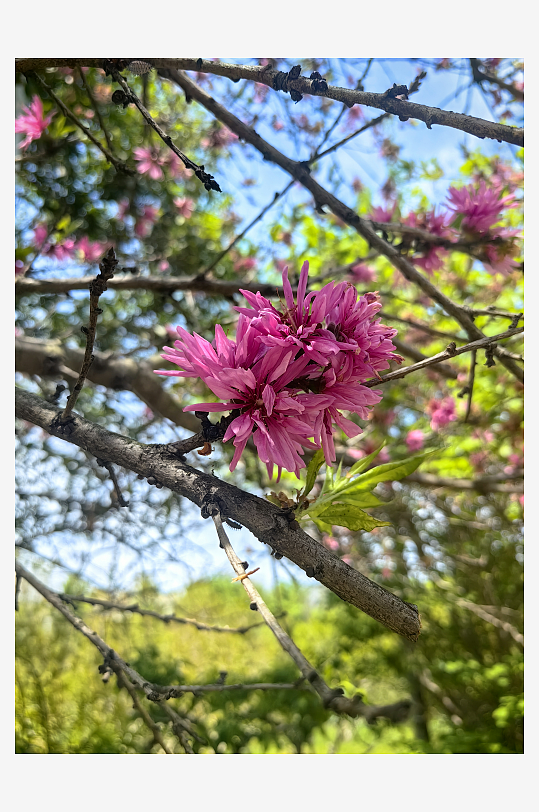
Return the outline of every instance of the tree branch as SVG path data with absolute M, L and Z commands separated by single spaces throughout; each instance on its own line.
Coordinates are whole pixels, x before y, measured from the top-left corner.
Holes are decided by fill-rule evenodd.
M 50 603 L 80 632 L 100 651 L 104 658 L 104 664 L 100 668 L 101 673 L 113 671 L 118 675 L 125 678 L 125 682 L 141 689 L 149 699 L 156 702 L 172 720 L 175 731 L 187 752 L 193 752 L 187 742 L 183 741 L 177 730 L 178 721 L 185 729 L 186 725 L 176 712 L 160 697 L 151 697 L 153 686 L 143 678 L 140 674 L 121 658 L 107 644 L 97 633 L 92 630 L 64 604 L 60 596 L 46 586 L 20 564 L 16 561 L 15 566 L 17 574 L 25 580 Z M 188 731 L 193 735 L 193 731 Z
M 65 422 L 69 417 L 76 403 L 93 360 L 92 352 L 97 326 L 98 315 L 102 312 L 98 305 L 100 296 L 107 290 L 107 283 L 112 277 L 117 264 L 114 250 L 112 246 L 99 264 L 100 272 L 94 280 L 89 284 L 90 294 L 90 310 L 88 326 L 82 328 L 86 335 L 86 346 L 83 361 L 77 382 L 70 394 L 66 405 L 60 417 L 61 422 Z
M 184 412 L 181 403 L 178 399 L 163 388 L 162 383 L 153 371 L 157 364 L 162 366 L 166 363 L 158 356 L 146 360 L 123 358 L 119 358 L 104 353 L 94 352 L 94 359 L 88 373 L 88 379 L 93 383 L 116 391 L 121 390 L 133 391 L 154 413 L 159 414 L 191 432 L 200 432 L 200 422 L 193 414 Z M 85 353 L 82 349 L 68 347 L 60 340 L 44 340 L 27 337 L 17 337 L 15 350 L 16 370 L 31 375 L 63 377 L 72 370 L 79 370 Z
M 260 627 L 264 623 L 257 623 L 246 626 L 235 628 L 225 626 L 209 625 L 195 619 L 179 617 L 174 614 L 160 614 L 152 610 L 141 609 L 137 604 L 123 605 L 112 601 L 79 595 L 74 595 L 63 593 L 58 593 L 60 598 L 65 601 L 71 603 L 75 603 L 82 602 L 101 607 L 107 610 L 116 610 L 134 613 L 143 616 L 153 617 L 166 623 L 174 622 L 179 624 L 192 626 L 199 630 L 224 633 L 234 633 L 242 635 L 254 628 Z
M 242 139 L 253 146 L 263 155 L 264 159 L 275 163 L 297 180 L 312 194 L 318 209 L 325 205 L 338 217 L 355 230 L 368 242 L 371 247 L 386 257 L 402 274 L 409 281 L 416 285 L 438 304 L 464 328 L 471 340 L 481 339 L 485 336 L 465 311 L 439 290 L 424 276 L 392 245 L 377 235 L 368 221 L 362 219 L 351 209 L 318 184 L 303 163 L 289 159 L 263 139 L 250 127 L 245 124 L 216 101 L 184 74 L 176 70 L 168 70 L 165 75 L 178 84 L 188 95 L 196 100 Z M 501 362 L 519 381 L 523 382 L 523 372 L 512 359 L 502 357 L 495 351 Z
M 414 641 L 418 638 L 421 626 L 417 607 L 403 601 L 346 564 L 299 528 L 290 524 L 288 516 L 269 502 L 195 469 L 179 460 L 164 448 L 153 448 L 111 432 L 76 415 L 74 421 L 66 426 L 58 427 L 53 423 L 60 412 L 58 408 L 36 396 L 16 388 L 16 412 L 18 417 L 40 426 L 51 434 L 79 446 L 95 456 L 123 466 L 146 478 L 150 477 L 201 507 L 210 498 L 221 503 L 229 518 L 248 528 L 260 541 L 267 544 L 277 553 L 288 558 L 344 600 L 359 608 L 394 631 Z
M 352 699 L 346 698 L 342 689 L 331 689 L 318 672 L 306 658 L 291 638 L 281 627 L 258 591 L 245 574 L 245 565 L 236 554 L 224 529 L 221 519 L 219 504 L 208 502 L 205 509 L 213 518 L 220 541 L 220 545 L 224 550 L 234 570 L 241 580 L 242 585 L 251 601 L 250 608 L 260 612 L 265 622 L 272 632 L 283 649 L 292 659 L 302 675 L 308 682 L 320 697 L 324 706 L 338 713 L 344 713 L 354 718 L 362 715 L 363 702 L 360 694 L 356 694 Z
M 349 107 L 359 104 L 383 110 L 390 114 L 405 118 L 413 118 L 423 121 L 429 129 L 435 124 L 460 130 L 480 138 L 488 138 L 522 146 L 524 141 L 524 129 L 520 128 L 504 125 L 467 115 L 444 110 L 392 97 L 389 93 L 374 93 L 330 86 L 323 90 L 314 90 L 312 81 L 300 75 L 298 78 L 289 82 L 289 87 L 302 94 L 326 97 L 345 104 Z M 221 64 L 207 60 L 182 58 L 184 59 L 151 59 L 151 64 L 160 72 L 164 69 L 204 72 L 227 77 L 234 80 L 245 79 L 272 87 L 279 71 L 259 67 Z M 27 72 L 53 67 L 103 67 L 103 59 L 41 59 L 16 59 L 16 72 Z
M 377 379 L 371 379 L 362 383 L 362 385 L 372 388 L 386 382 L 398 379 L 406 376 L 411 373 L 439 363 L 445 360 L 467 352 L 489 347 L 501 340 L 523 332 L 525 328 L 518 328 L 493 336 L 484 338 L 469 343 L 460 347 L 456 347 L 455 343 L 450 344 L 446 350 L 410 366 L 382 375 Z
M 103 154 L 109 163 L 113 165 L 117 171 L 121 171 L 127 174 L 135 175 L 135 171 L 118 159 L 113 156 L 111 152 L 100 143 L 91 132 L 89 128 L 84 125 L 71 111 L 36 72 L 35 76 L 39 82 L 60 109 L 65 117 L 71 120 Z

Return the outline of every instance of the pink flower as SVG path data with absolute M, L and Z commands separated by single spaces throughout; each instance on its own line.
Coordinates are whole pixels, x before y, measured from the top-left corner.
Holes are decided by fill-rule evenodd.
M 354 282 L 360 282 L 364 283 L 369 284 L 375 280 L 376 276 L 376 272 L 364 264 L 358 264 L 353 266 L 350 270 Z
M 180 215 L 184 217 L 186 220 L 191 218 L 193 210 L 195 209 L 195 204 L 193 200 L 188 198 L 182 198 L 178 197 L 173 200 L 174 204 L 177 208 Z
M 253 257 L 242 257 L 235 263 L 233 267 L 235 272 L 246 272 L 251 270 L 257 267 L 257 260 Z
M 257 103 L 262 103 L 265 99 L 269 91 L 269 87 L 267 85 L 260 83 L 255 83 L 255 87 L 254 100 Z
M 148 173 L 152 179 L 156 180 L 163 177 L 163 172 L 161 167 L 165 161 L 153 150 L 143 147 L 136 147 L 134 151 L 135 160 L 139 163 L 136 170 L 141 174 Z
M 41 249 L 45 243 L 47 239 L 48 235 L 48 231 L 45 225 L 41 224 L 34 229 L 33 234 L 33 244 L 37 249 Z
M 419 450 L 423 447 L 424 441 L 424 433 L 420 430 L 411 430 L 407 435 L 405 441 L 409 452 L 412 453 Z
M 169 270 L 170 266 L 169 262 L 167 260 L 163 260 L 158 263 L 158 270 L 161 272 L 165 272 Z
M 18 276 L 24 273 L 24 262 L 21 260 L 16 260 L 15 263 L 15 276 Z
M 130 207 L 130 203 L 129 199 L 125 198 L 118 203 L 117 202 L 118 210 L 116 218 L 122 221 L 125 219 L 125 216 L 128 211 Z
M 159 211 L 156 207 L 150 206 L 144 206 L 142 217 L 139 217 L 134 230 L 138 237 L 145 237 L 150 233 L 152 224 L 156 221 Z
M 346 116 L 345 125 L 345 129 L 350 130 L 354 129 L 364 118 L 364 114 L 362 108 L 358 105 L 354 105 L 348 112 Z
M 457 419 L 455 412 L 455 403 L 452 397 L 446 397 L 441 400 L 431 399 L 427 405 L 425 412 L 431 416 L 430 426 L 433 431 L 438 431 L 440 428 Z
M 500 198 L 498 190 L 488 189 L 482 180 L 477 190 L 471 185 L 458 189 L 450 187 L 448 193 L 449 200 L 448 207 L 456 212 L 451 221 L 454 222 L 462 214 L 461 228 L 480 234 L 486 233 L 500 218 L 501 213 L 504 207 L 512 208 L 518 204 L 513 193 Z
M 388 223 L 392 222 L 396 212 L 397 206 L 396 201 L 391 208 L 385 208 L 378 206 L 373 208 L 371 214 L 371 219 L 375 222 L 384 223 Z
M 238 140 L 238 135 L 223 127 L 213 128 L 208 137 L 201 138 L 201 145 L 205 148 L 220 148 L 228 145 Z
M 361 382 L 376 376 L 379 369 L 387 368 L 390 360 L 400 360 L 391 341 L 397 331 L 383 325 L 375 317 L 381 306 L 375 294 L 369 293 L 359 298 L 356 289 L 347 283 L 329 283 L 321 290 L 307 294 L 308 263 L 303 264 L 295 301 L 286 268 L 283 272 L 284 302 L 280 311 L 259 293 L 241 290 L 251 308 L 235 307 L 240 314 L 235 342 L 227 337 L 219 324 L 215 329 L 215 338 L 212 344 L 196 334 L 192 336 L 181 327 L 176 328 L 179 338 L 163 357 L 179 366 L 181 371 L 156 370 L 157 374 L 200 378 L 222 402 L 190 405 L 184 410 L 232 411 L 232 420 L 224 436 L 224 441 L 232 440 L 236 448 L 230 470 L 235 468 L 251 435 L 270 477 L 275 463 L 280 477 L 282 467 L 297 474 L 305 464 L 302 458 L 305 449 L 323 448 L 328 464 L 335 462 L 334 434 L 337 427 L 350 437 L 360 434 L 361 428 L 341 414 L 341 410 L 351 411 L 366 420 L 370 410 L 381 398 L 381 392 L 363 386 Z
M 518 267 L 518 263 L 512 258 L 519 253 L 519 249 L 514 241 L 510 240 L 499 244 L 492 244 L 485 245 L 483 250 L 485 255 L 484 264 L 485 268 L 491 273 L 499 273 L 505 276 L 509 275 L 514 269 Z M 510 236 L 515 236 L 513 230 L 495 229 L 493 230 L 500 233 L 496 236 L 502 236 L 502 232 L 511 232 Z
M 285 127 L 284 126 L 283 122 L 278 119 L 274 119 L 271 126 L 275 131 L 279 131 L 283 129 Z
M 95 262 L 101 258 L 105 250 L 105 246 L 98 242 L 90 243 L 87 236 L 83 236 L 75 245 L 75 250 L 82 253 L 84 261 L 92 263 Z
M 331 551 L 335 551 L 339 549 L 340 543 L 336 539 L 331 536 L 325 536 L 323 540 L 324 545 Z
M 38 140 L 50 123 L 55 114 L 54 112 L 45 117 L 43 114 L 43 103 L 39 96 L 34 95 L 32 101 L 28 107 L 23 107 L 23 114 L 15 120 L 15 132 L 20 133 L 25 133 L 26 137 L 20 145 L 20 149 L 24 149 L 34 140 Z
M 60 261 L 74 257 L 75 249 L 75 241 L 72 239 L 65 239 L 63 242 L 53 246 L 49 246 L 46 252 L 46 254 Z
M 434 211 L 417 214 L 411 211 L 404 219 L 403 223 L 412 227 L 422 229 L 429 232 L 438 237 L 452 240 L 455 236 L 455 230 L 449 227 L 447 220 L 447 213 L 438 214 Z M 444 265 L 448 252 L 444 247 L 436 245 L 428 245 L 424 252 L 413 256 L 412 260 L 414 264 L 423 268 L 430 276 L 435 271 L 440 270 Z
M 169 151 L 167 157 L 164 161 L 164 163 L 168 168 L 169 173 L 172 178 L 177 177 L 190 177 L 193 173 L 193 171 L 185 167 L 185 166 L 179 157 L 173 151 Z

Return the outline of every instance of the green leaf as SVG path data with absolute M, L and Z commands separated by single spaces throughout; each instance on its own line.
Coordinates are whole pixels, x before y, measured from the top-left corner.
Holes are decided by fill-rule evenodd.
M 385 440 L 379 448 L 366 457 L 361 459 L 352 466 L 349 471 L 346 478 L 350 479 L 349 478 L 354 475 L 360 473 L 365 470 L 376 457 L 380 452 L 385 445 Z
M 326 509 L 316 520 L 317 525 L 320 522 L 330 525 L 334 525 L 346 527 L 353 531 L 362 530 L 368 531 L 380 526 L 390 526 L 392 523 L 382 521 L 371 516 L 356 506 L 333 504 Z
M 325 459 L 323 450 L 319 449 L 313 456 L 306 470 L 306 483 L 301 497 L 307 497 L 313 488 L 319 471 Z
M 399 480 L 414 472 L 420 464 L 424 458 L 436 452 L 434 451 L 429 451 L 422 454 L 401 461 L 388 463 L 374 468 L 339 489 L 340 493 L 345 493 L 359 492 L 372 489 L 377 483 L 392 480 Z
M 339 494 L 335 501 L 345 504 L 353 505 L 361 508 L 376 507 L 385 504 L 374 494 L 368 492 L 364 494 L 360 492 L 356 494 Z

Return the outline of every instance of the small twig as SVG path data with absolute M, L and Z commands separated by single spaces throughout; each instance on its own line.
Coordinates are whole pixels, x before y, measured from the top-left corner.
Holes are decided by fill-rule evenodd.
M 325 682 L 289 636 L 278 623 L 275 617 L 265 603 L 257 589 L 251 583 L 245 572 L 246 568 L 235 552 L 224 529 L 218 505 L 207 504 L 206 509 L 211 515 L 215 525 L 221 546 L 224 550 L 237 576 L 242 577 L 241 583 L 251 601 L 250 608 L 260 612 L 264 620 L 285 652 L 291 657 L 302 675 L 311 685 L 322 700 L 324 707 L 330 708 L 338 713 L 345 713 L 356 718 L 360 714 L 359 707 L 361 703 L 361 697 L 355 697 L 351 699 L 344 698 L 342 689 L 331 689 Z
M 36 72 L 35 76 L 40 83 L 61 110 L 63 114 L 79 127 L 92 142 L 103 154 L 106 158 L 118 171 L 122 171 L 128 174 L 134 175 L 135 171 L 131 169 L 112 155 L 112 153 L 101 144 L 94 136 L 91 132 L 69 109 L 46 83 Z
M 162 615 L 152 610 L 141 609 L 138 604 L 124 605 L 115 602 L 102 599 L 87 597 L 83 595 L 73 595 L 62 593 L 58 593 L 61 598 L 71 603 L 83 602 L 91 605 L 100 606 L 107 610 L 116 610 L 130 612 L 143 616 L 149 616 L 167 623 L 174 622 L 179 624 L 192 626 L 199 630 L 205 631 L 244 634 L 252 629 L 264 625 L 263 623 L 258 623 L 247 626 L 235 628 L 208 625 L 194 619 L 179 617 L 173 614 Z
M 470 415 L 472 402 L 475 373 L 476 360 L 477 350 L 473 350 L 471 354 L 470 365 L 469 381 L 467 386 L 468 392 L 467 391 L 468 396 L 466 412 L 464 420 L 464 423 L 467 423 Z
M 294 180 L 291 180 L 281 192 L 276 192 L 271 200 L 260 212 L 232 242 L 219 254 L 201 274 L 203 277 L 213 269 L 248 232 L 256 223 L 260 221 L 270 208 L 282 197 L 286 194 L 288 190 L 292 187 Z
M 120 84 L 125 94 L 125 98 L 122 102 L 124 105 L 132 103 L 138 108 L 146 122 L 151 126 L 164 142 L 180 159 L 184 163 L 185 167 L 191 169 L 207 190 L 221 191 L 220 187 L 212 175 L 204 171 L 204 165 L 199 166 L 190 159 L 174 144 L 172 140 L 156 122 L 138 97 L 129 86 L 123 76 L 116 70 L 110 70 L 114 80 Z
M 359 135 L 373 127 L 381 123 L 385 119 L 390 117 L 390 113 L 384 113 L 372 119 L 360 128 L 355 131 L 326 149 L 325 151 L 315 155 L 307 161 L 310 164 L 334 152 L 342 146 Z
M 421 362 L 381 376 L 377 379 L 373 379 L 363 382 L 362 385 L 371 388 L 386 382 L 404 377 L 411 373 L 422 369 L 458 355 L 475 350 L 486 348 L 486 352 L 498 341 L 523 332 L 524 328 L 518 328 L 514 330 L 509 330 L 496 336 L 486 337 L 476 341 L 471 342 L 461 347 L 457 348 L 454 343 L 450 344 L 446 350 Z
M 158 726 L 153 720 L 145 708 L 141 704 L 135 690 L 125 677 L 122 672 L 118 672 L 117 677 L 118 683 L 120 688 L 125 688 L 132 698 L 134 708 L 140 715 L 146 725 L 152 733 L 155 743 L 159 744 L 166 754 L 173 754 L 164 741 L 162 734 Z
M 108 148 L 111 153 L 113 149 L 109 134 L 106 128 L 97 103 L 86 80 L 82 67 L 78 66 L 78 71 L 82 82 L 92 106 L 96 114 L 102 131 L 106 140 Z
M 113 483 L 114 489 L 118 503 L 120 507 L 128 507 L 130 503 L 123 498 L 117 478 L 112 465 L 110 462 L 102 460 L 101 458 L 97 458 L 96 461 L 99 466 L 105 468 L 108 472 L 111 479 Z
M 92 351 L 96 332 L 98 315 L 102 312 L 98 305 L 99 299 L 103 292 L 107 290 L 107 281 L 112 279 L 117 263 L 114 250 L 112 246 L 99 264 L 100 272 L 94 280 L 89 284 L 90 294 L 90 311 L 88 327 L 82 327 L 83 331 L 86 335 L 86 348 L 83 363 L 77 382 L 70 395 L 65 408 L 59 417 L 59 423 L 65 422 L 70 415 L 78 398 L 93 359 Z
M 481 316 L 488 316 L 507 319 L 511 320 L 514 327 L 518 326 L 518 321 L 524 321 L 524 313 L 511 313 L 507 311 L 502 311 L 495 308 L 489 309 L 479 310 L 471 308 L 464 308 L 472 317 Z
M 455 334 L 440 331 L 427 325 L 422 324 L 413 320 L 396 316 L 384 310 L 380 310 L 377 315 L 389 321 L 394 321 L 405 324 L 416 329 L 447 340 L 455 341 L 459 341 L 462 339 Z
M 188 743 L 179 736 L 178 730 L 187 729 L 194 737 L 199 738 L 164 700 L 160 695 L 155 694 L 154 686 L 148 682 L 132 667 L 116 654 L 97 633 L 93 631 L 65 605 L 59 594 L 51 590 L 16 561 L 16 572 L 30 584 L 100 651 L 104 658 L 104 663 L 99 669 L 102 675 L 111 670 L 117 674 L 122 672 L 132 684 L 142 690 L 151 701 L 157 702 L 173 721 L 173 728 L 187 752 L 193 752 Z

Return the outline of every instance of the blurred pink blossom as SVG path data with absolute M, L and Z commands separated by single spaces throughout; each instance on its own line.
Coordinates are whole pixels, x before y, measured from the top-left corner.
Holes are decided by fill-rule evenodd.
M 441 400 L 431 399 L 427 405 L 425 411 L 431 418 L 430 426 L 433 431 L 437 431 L 444 426 L 458 418 L 455 412 L 455 403 L 452 397 L 448 396 Z
M 368 284 L 372 283 L 376 277 L 376 272 L 371 268 L 364 264 L 358 264 L 353 266 L 350 270 L 350 274 L 352 275 L 354 282 L 360 282 Z
M 34 140 L 39 139 L 50 123 L 55 113 L 53 112 L 45 117 L 43 114 L 43 105 L 42 101 L 38 95 L 34 95 L 32 101 L 28 107 L 23 107 L 23 113 L 15 121 L 15 133 L 25 133 L 26 137 L 20 145 L 20 149 L 24 149 Z
M 138 237 L 145 237 L 150 233 L 152 224 L 156 221 L 159 210 L 153 206 L 144 206 L 142 216 L 138 219 L 134 230 Z
M 164 162 L 164 161 L 155 150 L 152 150 L 145 147 L 136 147 L 134 151 L 135 160 L 138 162 L 137 171 L 141 174 L 148 173 L 152 179 L 156 180 L 163 177 L 163 172 L 161 168 Z
M 449 202 L 447 207 L 456 211 L 452 218 L 452 223 L 463 214 L 461 224 L 462 228 L 478 234 L 484 234 L 498 221 L 504 208 L 512 208 L 518 205 L 513 193 L 501 198 L 498 190 L 486 187 L 485 181 L 481 181 L 477 189 L 472 185 L 457 189 L 453 186 L 449 188 L 448 193 Z
M 397 203 L 395 202 L 391 208 L 387 207 L 381 207 L 379 206 L 373 207 L 371 214 L 371 218 L 374 222 L 387 223 L 393 222 L 393 219 L 395 216 L 397 208 Z
M 188 198 L 182 198 L 178 197 L 173 200 L 174 204 L 178 210 L 178 213 L 186 219 L 190 219 L 195 208 L 195 203 L 192 199 Z
M 75 250 L 82 253 L 84 261 L 89 262 L 94 262 L 100 259 L 104 253 L 105 249 L 104 245 L 98 242 L 90 243 L 87 236 L 83 236 L 75 245 Z
M 18 276 L 24 273 L 24 262 L 21 260 L 16 260 L 15 263 L 15 276 Z
M 421 450 L 424 444 L 424 435 L 422 431 L 417 429 L 409 432 L 406 437 L 405 441 L 409 452 L 413 452 Z
M 165 272 L 169 270 L 170 266 L 169 262 L 167 260 L 163 260 L 158 263 L 158 270 L 161 272 Z
M 66 239 L 61 243 L 49 247 L 46 252 L 49 256 L 61 261 L 73 257 L 75 252 L 75 241 L 72 239 Z
M 323 540 L 324 545 L 331 551 L 335 551 L 339 549 L 340 545 L 338 541 L 334 537 L 330 536 L 325 536 Z
M 278 119 L 274 119 L 272 123 L 272 127 L 275 131 L 279 131 L 283 129 L 284 125 L 282 121 Z
M 45 225 L 40 224 L 33 230 L 33 244 L 36 248 L 41 249 L 46 241 L 48 236 L 48 231 Z
M 118 210 L 116 217 L 120 220 L 123 221 L 130 207 L 130 203 L 129 199 L 125 198 L 118 203 L 117 202 Z
M 236 262 L 233 267 L 235 272 L 245 272 L 253 269 L 257 267 L 257 260 L 253 257 L 242 257 Z
M 262 103 L 265 99 L 269 91 L 269 87 L 267 85 L 260 83 L 255 83 L 254 101 L 257 103 Z

